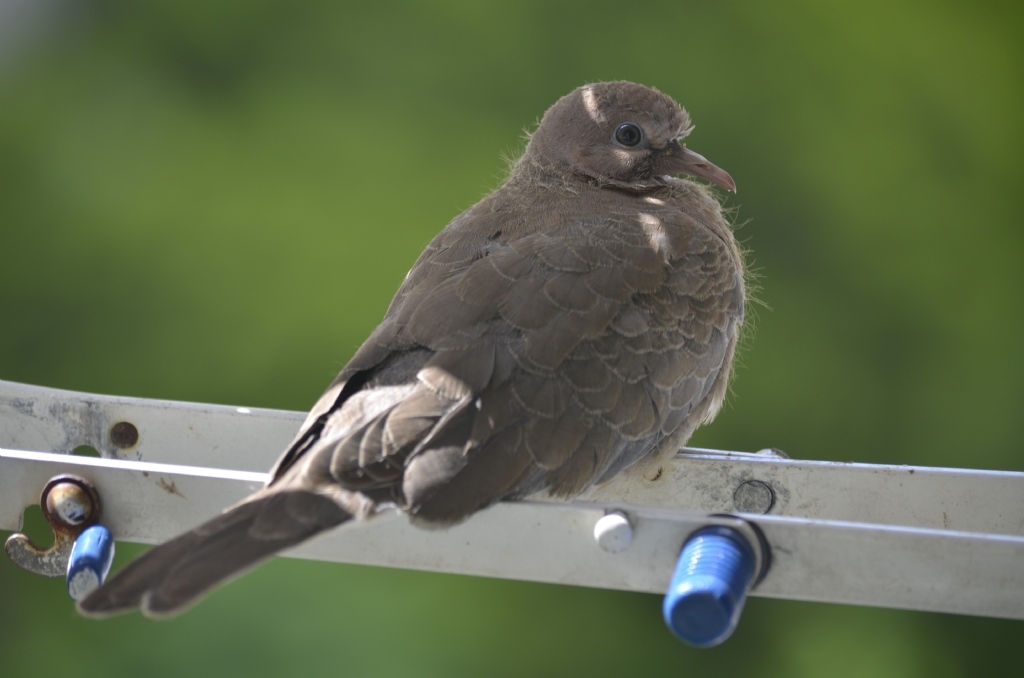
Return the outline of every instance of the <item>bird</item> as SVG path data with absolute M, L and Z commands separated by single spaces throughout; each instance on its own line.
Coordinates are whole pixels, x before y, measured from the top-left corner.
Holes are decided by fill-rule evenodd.
M 744 257 L 715 190 L 701 181 L 735 193 L 731 175 L 682 143 L 693 128 L 688 113 L 667 94 L 636 83 L 617 81 L 587 84 L 562 97 L 547 110 L 501 186 L 452 220 L 427 246 L 403 280 L 382 321 L 313 406 L 295 438 L 275 464 L 266 487 L 207 522 L 142 554 L 77 604 L 82 615 L 105 616 L 138 608 L 154 618 L 174 614 L 193 604 L 215 587 L 279 552 L 348 521 L 360 521 L 397 506 L 418 527 L 443 530 L 500 501 L 535 496 L 570 498 L 613 479 L 634 477 L 672 457 L 700 424 L 713 420 L 725 399 L 746 304 Z

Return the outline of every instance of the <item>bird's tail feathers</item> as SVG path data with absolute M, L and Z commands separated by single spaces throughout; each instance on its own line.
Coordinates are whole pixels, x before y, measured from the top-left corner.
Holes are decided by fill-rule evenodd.
M 262 493 L 188 532 L 150 550 L 132 562 L 78 604 L 80 613 L 93 617 L 104 617 L 138 608 L 148 617 L 168 616 L 182 611 L 195 602 L 216 585 L 241 574 L 278 552 L 346 521 L 353 516 L 330 497 L 303 490 L 281 490 Z

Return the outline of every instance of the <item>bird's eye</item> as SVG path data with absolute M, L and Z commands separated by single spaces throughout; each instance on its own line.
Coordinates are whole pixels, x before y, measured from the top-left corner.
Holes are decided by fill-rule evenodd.
M 615 140 L 620 144 L 627 147 L 635 147 L 643 140 L 643 133 L 640 127 L 634 123 L 623 123 L 615 130 Z

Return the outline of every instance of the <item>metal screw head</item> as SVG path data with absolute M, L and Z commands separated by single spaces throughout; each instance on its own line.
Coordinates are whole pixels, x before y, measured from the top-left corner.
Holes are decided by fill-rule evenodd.
M 734 494 L 734 504 L 737 511 L 745 513 L 767 514 L 774 505 L 774 492 L 767 483 L 757 480 L 749 480 L 740 484 Z
M 113 444 L 119 448 L 124 449 L 133 447 L 138 443 L 139 437 L 138 429 L 129 422 L 123 421 L 114 424 L 110 431 L 110 438 Z
M 52 487 L 46 497 L 46 506 L 51 516 L 69 526 L 78 526 L 84 524 L 92 517 L 94 509 L 92 499 L 82 487 L 72 482 L 60 482 Z

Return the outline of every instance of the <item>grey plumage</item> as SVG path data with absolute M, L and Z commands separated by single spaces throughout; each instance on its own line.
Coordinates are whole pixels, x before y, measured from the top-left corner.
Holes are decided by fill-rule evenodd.
M 718 202 L 701 184 L 669 177 L 687 173 L 735 190 L 730 176 L 679 143 L 690 130 L 689 116 L 667 96 L 638 84 L 615 82 L 583 86 L 561 99 L 547 112 L 505 185 L 453 220 L 428 246 L 402 283 L 384 319 L 312 409 L 296 439 L 280 459 L 266 488 L 209 522 L 144 554 L 79 604 L 84 614 L 103 615 L 138 607 L 151 616 L 175 612 L 220 582 L 281 550 L 350 519 L 367 517 L 383 502 L 394 502 L 423 526 L 450 526 L 495 502 L 543 491 L 568 498 L 621 472 L 657 464 L 718 411 L 724 398 L 744 309 L 743 261 Z M 674 443 L 653 454 L 667 437 Z

